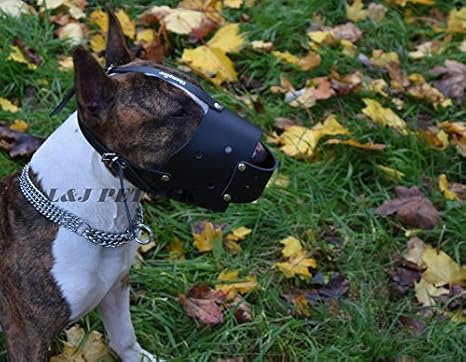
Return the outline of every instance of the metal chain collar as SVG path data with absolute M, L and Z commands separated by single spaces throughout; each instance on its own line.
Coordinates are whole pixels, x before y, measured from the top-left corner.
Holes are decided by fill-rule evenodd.
M 92 243 L 104 247 L 118 247 L 135 240 L 143 244 L 147 242 L 140 242 L 141 239 L 139 233 L 143 232 L 151 234 L 147 226 L 142 224 L 144 217 L 143 209 L 141 205 L 138 206 L 137 211 L 132 223 L 126 231 L 122 233 L 114 233 L 101 231 L 93 228 L 82 219 L 67 211 L 53 204 L 33 183 L 29 176 L 29 163 L 23 169 L 19 178 L 19 184 L 21 191 L 30 204 L 41 214 L 51 221 L 83 237 Z M 133 229 L 131 225 L 137 226 Z

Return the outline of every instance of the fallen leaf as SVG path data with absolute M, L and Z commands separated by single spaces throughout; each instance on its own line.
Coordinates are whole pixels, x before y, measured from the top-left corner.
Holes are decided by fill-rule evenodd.
M 407 243 L 408 252 L 404 255 L 403 254 L 404 259 L 412 263 L 413 263 L 420 268 L 425 269 L 425 265 L 422 259 L 422 256 L 426 247 L 424 243 L 421 239 L 417 237 L 412 237 L 414 238 L 409 239 Z
M 443 251 L 435 249 L 429 245 L 426 245 L 422 254 L 422 260 L 427 269 L 422 273 L 422 279 L 429 283 L 433 284 L 436 287 L 455 284 L 465 286 L 466 284 L 466 267 L 462 267 Z
M 301 242 L 296 238 L 292 236 L 287 237 L 287 238 L 280 240 L 280 243 L 284 245 L 284 249 L 283 247 L 282 252 L 283 257 L 288 258 L 300 254 L 303 249 L 301 245 Z
M 37 69 L 37 65 L 28 61 L 23 53 L 19 47 L 12 45 L 10 45 L 10 53 L 7 58 L 7 60 L 10 60 L 27 65 L 28 69 L 33 70 Z
M 72 57 L 70 56 L 66 56 L 68 57 L 60 57 L 58 61 L 59 66 L 60 70 L 66 71 L 71 70 L 73 70 L 74 66 Z
M 462 41 L 458 48 L 459 48 L 459 50 L 466 53 L 466 40 L 465 40 L 463 41 Z
M 369 92 L 375 93 L 387 98 L 389 96 L 386 92 L 387 88 L 388 90 L 388 85 L 384 79 L 374 79 L 376 80 L 372 80 L 369 84 L 365 85 L 366 90 Z
M 449 98 L 453 98 L 460 102 L 464 97 L 466 89 L 466 65 L 456 61 L 450 60 L 445 60 L 445 66 L 437 66 L 430 70 L 430 74 L 434 76 L 442 76 L 442 79 L 433 83 L 436 88 L 442 92 L 445 97 Z
M 213 243 L 216 238 L 223 239 L 223 233 L 221 227 L 215 225 L 211 222 L 207 221 L 204 221 L 193 225 L 193 235 L 194 241 L 193 245 L 196 247 L 199 252 L 207 252 L 213 250 Z
M 286 52 L 276 51 L 272 51 L 272 55 L 273 55 L 279 59 L 291 64 L 296 65 L 299 63 L 300 60 L 301 59 L 296 56 L 293 55 L 287 51 Z
M 335 91 L 332 87 L 332 83 L 330 79 L 326 77 L 321 77 L 313 78 L 307 81 L 305 87 L 301 89 L 291 92 L 287 93 L 285 97 L 285 101 L 294 107 L 300 107 L 309 108 L 315 105 L 318 100 L 328 99 L 336 95 Z
M 366 115 L 373 121 L 378 124 L 385 126 L 391 127 L 397 130 L 402 134 L 407 135 L 407 126 L 404 120 L 399 117 L 389 108 L 385 108 L 377 101 L 372 99 L 364 98 L 363 100 L 366 105 L 366 107 L 361 111 Z
M 450 12 L 447 21 L 447 31 L 451 33 L 458 33 L 462 34 L 466 33 L 466 7 L 462 7 L 461 9 L 457 9 L 453 7 L 453 8 Z
M 300 59 L 299 60 L 297 64 L 301 69 L 305 71 L 309 71 L 315 69 L 319 66 L 321 62 L 321 58 L 319 54 L 313 51 L 310 51 L 306 56 Z
M 239 278 L 239 271 L 234 270 L 229 272 L 225 271 L 221 272 L 216 280 L 223 282 L 228 282 L 226 283 L 218 284 L 214 287 L 217 291 L 221 291 L 225 295 L 227 300 L 231 300 L 235 298 L 239 294 L 245 294 L 249 292 L 258 288 L 259 286 L 257 282 L 256 277 L 251 275 L 244 278 Z
M 376 165 L 376 167 L 386 174 L 388 176 L 393 179 L 398 181 L 404 178 L 406 175 L 402 172 L 394 168 L 386 166 L 380 165 Z
M 105 12 L 101 9 L 97 9 L 93 11 L 92 11 L 89 17 L 92 23 L 93 23 L 98 26 L 101 32 L 106 33 L 108 32 L 108 23 L 109 25 L 108 16 L 106 12 Z
M 3 0 L 1 1 L 0 2 L 0 13 L 4 13 L 10 16 L 15 17 L 19 17 L 21 14 L 32 13 L 31 7 L 29 5 L 24 2 L 20 0 Z
M 398 64 L 400 63 L 398 54 L 395 52 L 384 52 L 383 50 L 377 49 L 373 49 L 371 58 L 369 58 L 370 63 L 374 66 L 379 68 L 383 68 L 385 67 L 392 62 Z
M 438 184 L 440 190 L 443 194 L 446 200 L 458 200 L 459 198 L 457 194 L 454 191 L 450 190 L 447 178 L 445 174 L 441 174 L 439 177 Z
M 0 123 L 0 149 L 6 150 L 12 158 L 17 157 L 24 157 L 28 158 L 34 153 L 44 140 L 43 138 L 38 137 L 34 136 L 24 133 L 11 130 L 9 126 L 4 124 Z
M 363 33 L 357 26 L 350 22 L 334 27 L 331 31 L 331 32 L 336 41 L 345 40 L 352 42 L 350 43 L 354 43 L 356 42 L 362 37 Z
M 228 234 L 227 233 L 226 239 L 234 241 L 241 241 L 245 239 L 246 237 L 252 233 L 252 229 L 242 226 L 239 227 L 234 229 Z
M 219 85 L 225 81 L 231 82 L 237 80 L 237 74 L 234 68 L 234 65 L 230 58 L 227 57 L 224 52 L 218 49 L 205 46 L 201 46 L 194 49 L 184 49 L 182 56 L 182 60 L 194 70 L 204 75 L 216 85 Z
M 187 315 L 194 319 L 197 326 L 202 325 L 213 325 L 223 323 L 224 318 L 222 309 L 219 307 L 225 302 L 225 296 L 223 292 L 213 290 L 207 286 L 203 285 L 195 285 L 190 289 L 186 295 L 180 293 L 178 296 L 180 302 Z
M 230 303 L 225 303 L 225 307 L 228 309 L 233 309 L 236 322 L 239 324 L 243 324 L 252 321 L 252 310 L 251 305 L 242 298 L 240 296 L 236 296 Z
M 435 108 L 440 107 L 447 107 L 452 105 L 451 99 L 445 98 L 445 96 L 437 89 L 428 84 L 422 75 L 416 73 L 410 75 L 409 80 L 413 83 L 407 90 L 408 94 L 418 99 L 423 99 L 428 101 L 433 104 Z
M 50 362 L 97 362 L 109 357 L 110 353 L 108 348 L 104 343 L 103 335 L 97 331 L 92 331 L 86 338 L 85 331 L 78 325 L 76 325 L 65 331 L 67 337 L 67 341 L 64 344 L 63 352 L 59 355 L 50 358 Z
M 423 229 L 432 229 L 441 221 L 441 215 L 429 199 L 422 194 L 417 187 L 406 188 L 398 185 L 395 189 L 395 191 L 397 198 L 392 200 L 386 201 L 374 211 L 377 215 L 384 216 L 390 215 L 395 213 L 398 219 L 409 226 L 415 227 L 419 227 Z
M 207 44 L 210 48 L 215 48 L 220 50 L 226 53 L 235 53 L 239 51 L 244 45 L 245 41 L 244 37 L 239 33 L 239 23 L 233 23 L 222 26 L 209 41 Z
M 59 28 L 56 33 L 59 38 L 68 40 L 72 45 L 78 45 L 82 42 L 84 35 L 83 29 L 81 24 L 77 22 L 71 22 Z
M 319 142 L 322 138 L 328 135 L 346 135 L 350 134 L 349 130 L 344 127 L 337 121 L 335 116 L 331 115 L 322 123 L 318 123 L 311 129 L 301 126 L 292 126 L 288 128 L 279 136 L 277 141 L 281 145 L 280 149 L 287 155 L 300 159 L 311 159 L 313 156 Z
M 189 35 L 192 31 L 201 27 L 205 16 L 203 12 L 191 9 L 181 8 L 173 9 L 165 5 L 163 6 L 154 6 L 143 13 L 140 18 L 142 23 L 147 26 L 152 24 L 154 18 L 164 24 L 166 29 L 170 32 L 182 35 Z
M 356 91 L 361 86 L 362 82 L 362 74 L 358 71 L 344 75 L 339 74 L 336 69 L 332 69 L 331 74 L 331 85 L 338 95 L 344 95 L 348 94 L 353 91 Z
M 90 46 L 90 47 L 93 52 L 98 53 L 105 51 L 106 47 L 106 39 L 103 34 L 97 33 L 92 35 L 91 36 L 89 40 Z
M 10 125 L 10 129 L 13 131 L 24 133 L 28 130 L 29 127 L 27 123 L 23 120 L 16 119 L 12 125 Z
M 352 4 L 352 5 L 345 3 L 346 15 L 347 19 L 351 20 L 352 21 L 358 21 L 365 20 L 369 15 L 369 11 L 366 9 L 364 9 L 364 5 L 362 1 L 363 0 L 354 0 Z
M 4 111 L 14 113 L 16 113 L 21 109 L 10 101 L 10 100 L 0 97 L 0 108 Z
M 185 252 L 184 248 L 183 243 L 179 238 L 175 237 L 169 242 L 168 246 L 169 258 L 171 260 L 185 260 Z
M 224 0 L 223 3 L 224 6 L 229 8 L 238 9 L 240 8 L 243 2 L 243 0 Z
M 313 275 L 309 272 L 309 268 L 316 268 L 317 264 L 316 260 L 312 258 L 307 258 L 307 251 L 304 250 L 299 253 L 289 258 L 287 261 L 283 262 L 276 263 L 275 266 L 284 274 L 286 278 L 290 278 L 298 275 L 302 276 L 308 279 Z
M 118 9 L 115 13 L 115 14 L 118 19 L 122 29 L 124 35 L 128 37 L 130 39 L 134 39 L 136 34 L 136 25 L 134 21 L 130 19 L 130 18 L 126 12 L 122 9 Z
M 388 10 L 384 5 L 376 3 L 370 3 L 368 7 L 368 15 L 370 19 L 376 22 L 378 22 L 382 21 L 385 17 L 387 10 Z
M 269 42 L 260 40 L 258 41 L 252 41 L 251 44 L 252 49 L 260 51 L 264 51 L 269 52 L 273 50 L 274 46 L 272 42 Z
M 426 42 L 419 44 L 416 46 L 416 50 L 408 53 L 408 56 L 413 59 L 421 59 L 425 57 L 430 57 L 435 54 L 439 54 L 443 49 L 442 44 L 440 41 L 426 41 Z
M 43 61 L 39 54 L 26 45 L 23 40 L 19 37 L 18 36 L 13 39 L 13 44 L 19 48 L 24 55 L 28 62 L 36 65 L 40 65 Z
M 367 144 L 360 143 L 359 141 L 350 139 L 348 140 L 332 139 L 330 139 L 325 142 L 328 144 L 338 144 L 347 145 L 353 147 L 367 150 L 371 150 L 380 151 L 384 150 L 386 146 L 383 144 L 365 143 Z
M 431 307 L 436 305 L 435 301 L 432 297 L 437 297 L 448 293 L 448 289 L 442 287 L 438 288 L 434 286 L 430 283 L 421 278 L 420 281 L 415 284 L 415 292 L 417 300 L 424 306 Z

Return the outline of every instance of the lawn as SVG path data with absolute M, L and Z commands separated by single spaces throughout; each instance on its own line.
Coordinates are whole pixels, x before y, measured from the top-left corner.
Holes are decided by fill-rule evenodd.
M 382 152 L 320 142 L 319 153 L 310 160 L 296 159 L 287 155 L 272 141 L 270 146 L 280 163 L 278 174 L 289 178 L 288 186 L 273 181 L 256 203 L 231 206 L 225 214 L 215 213 L 171 201 L 145 203 L 146 220 L 154 230 L 157 243 L 131 271 L 132 293 L 131 310 L 136 333 L 142 346 L 160 357 L 176 361 L 211 361 L 239 357 L 247 361 L 373 360 L 384 361 L 465 361 L 466 329 L 460 321 L 451 319 L 447 307 L 438 305 L 427 312 L 416 299 L 413 287 L 403 295 L 393 294 L 393 284 L 386 272 L 406 250 L 407 239 L 414 235 L 445 252 L 461 265 L 466 263 L 466 202 L 446 200 L 438 186 L 439 174 L 446 174 L 450 181 L 466 184 L 466 162 L 453 145 L 441 150 L 427 142 L 414 131 L 436 126 L 439 122 L 466 122 L 465 100 L 448 107 L 434 107 L 431 102 L 401 94 L 404 104 L 399 110 L 391 101 L 396 95 L 385 97 L 365 89 L 319 101 L 311 108 L 293 107 L 284 100 L 284 95 L 271 92 L 269 87 L 278 85 L 284 76 L 298 89 L 310 78 L 329 75 L 334 67 L 342 75 L 358 70 L 366 77 L 388 79 L 387 72 L 362 65 L 356 57 L 343 54 L 341 47 L 322 45 L 317 50 L 322 60 L 318 68 L 306 71 L 280 60 L 270 52 L 253 50 L 249 45 L 231 56 L 240 80 L 217 87 L 200 76 L 202 86 L 217 99 L 263 128 L 267 137 L 275 131 L 275 118 L 285 117 L 310 128 L 332 113 L 352 133 L 351 137 L 363 143 L 373 142 L 386 145 Z M 0 22 L 0 96 L 17 102 L 22 108 L 15 114 L 0 110 L 0 121 L 11 123 L 16 119 L 26 120 L 31 134 L 47 136 L 75 109 L 74 100 L 56 117 L 48 114 L 72 85 L 72 71 L 58 71 L 58 57 L 71 54 L 72 46 L 54 35 L 56 27 L 46 15 L 23 15 L 20 20 L 6 16 Z M 416 60 L 409 57 L 416 45 L 428 40 L 444 40 L 447 35 L 421 19 L 432 18 L 432 8 L 445 18 L 451 10 L 466 5 L 463 1 L 437 1 L 431 6 L 408 3 L 406 7 L 384 3 L 388 10 L 383 20 L 364 19 L 356 23 L 364 34 L 357 43 L 356 54 L 371 55 L 373 49 L 397 52 L 401 67 L 407 74 L 420 73 L 431 83 L 429 70 L 448 59 L 466 63 L 466 52 L 459 50 L 465 34 L 454 33 L 442 51 Z M 345 2 L 336 0 L 258 0 L 254 6 L 223 10 L 222 14 L 228 22 L 241 22 L 240 28 L 249 41 L 262 40 L 273 42 L 275 49 L 303 57 L 310 51 L 308 34 L 318 14 L 329 28 L 346 22 Z M 254 275 L 260 287 L 242 295 L 252 308 L 252 320 L 238 325 L 232 310 L 226 311 L 224 323 L 214 326 L 197 326 L 185 312 L 177 296 L 186 293 L 192 285 L 202 283 L 216 284 L 222 270 L 239 270 L 241 275 Z M 296 290 L 318 289 L 317 278 L 285 277 L 275 265 L 282 260 L 282 239 L 293 235 L 318 263 L 311 273 L 327 280 L 336 272 L 348 279 L 349 289 L 345 295 L 330 303 L 309 301 L 303 316 L 284 295 Z M 442 213 L 442 220 L 434 229 L 413 231 L 394 217 L 380 217 L 373 211 L 385 201 L 394 198 L 394 188 L 399 185 L 407 187 L 417 186 Z M 240 226 L 248 227 L 253 231 L 241 244 L 241 250 L 236 255 L 221 247 L 213 252 L 200 253 L 193 245 L 192 224 L 203 220 L 226 225 L 226 232 Z M 410 132 L 403 134 L 392 128 L 376 125 L 360 112 L 364 107 L 363 98 L 371 98 L 392 109 L 405 121 Z M 35 71 L 8 59 L 10 44 L 17 35 L 44 60 Z M 152 4 L 177 6 L 178 2 L 157 0 L 134 2 L 112 1 L 114 8 L 123 8 L 134 19 Z M 166 64 L 177 68 L 183 49 L 198 46 L 189 43 L 186 36 L 169 34 L 172 49 L 165 59 Z M 3 150 L 0 154 L 0 178 L 20 169 L 25 160 L 13 160 Z M 169 259 L 168 245 L 177 236 L 184 246 L 186 261 Z M 95 311 L 79 322 L 86 331 L 103 331 L 103 324 Z M 250 108 L 237 97 L 247 94 L 258 95 L 259 108 Z M 391 167 L 405 174 L 399 179 L 388 176 L 379 166 Z M 103 2 L 89 1 L 85 14 L 103 6 Z M 0 338 L 0 361 L 6 360 L 4 345 Z M 61 335 L 53 346 L 59 351 L 65 336 Z M 425 324 L 425 328 L 412 328 L 413 320 Z M 406 20 L 406 9 L 415 20 Z

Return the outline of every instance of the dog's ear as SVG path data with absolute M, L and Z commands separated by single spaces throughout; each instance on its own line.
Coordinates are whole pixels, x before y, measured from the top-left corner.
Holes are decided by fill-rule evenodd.
M 114 13 L 110 5 L 108 5 L 107 10 L 109 19 L 109 23 L 107 37 L 107 43 L 105 56 L 106 62 L 107 67 L 111 66 L 117 66 L 129 63 L 132 59 L 131 54 L 127 46 L 125 38 L 120 24 L 118 19 Z
M 107 76 L 102 68 L 93 55 L 81 46 L 78 46 L 73 53 L 73 60 L 75 72 L 75 88 L 78 107 L 80 111 L 93 116 L 98 115 L 107 105 L 108 99 L 112 92 L 112 80 Z

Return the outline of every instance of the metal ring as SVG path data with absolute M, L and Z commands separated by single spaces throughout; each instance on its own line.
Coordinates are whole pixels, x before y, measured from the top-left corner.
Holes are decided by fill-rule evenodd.
M 134 230 L 135 241 L 142 245 L 145 245 L 149 243 L 153 240 L 153 233 L 152 229 L 148 226 L 144 224 L 141 223 L 136 226 Z M 141 238 L 145 232 L 146 235 L 147 233 L 147 237 L 143 238 Z

